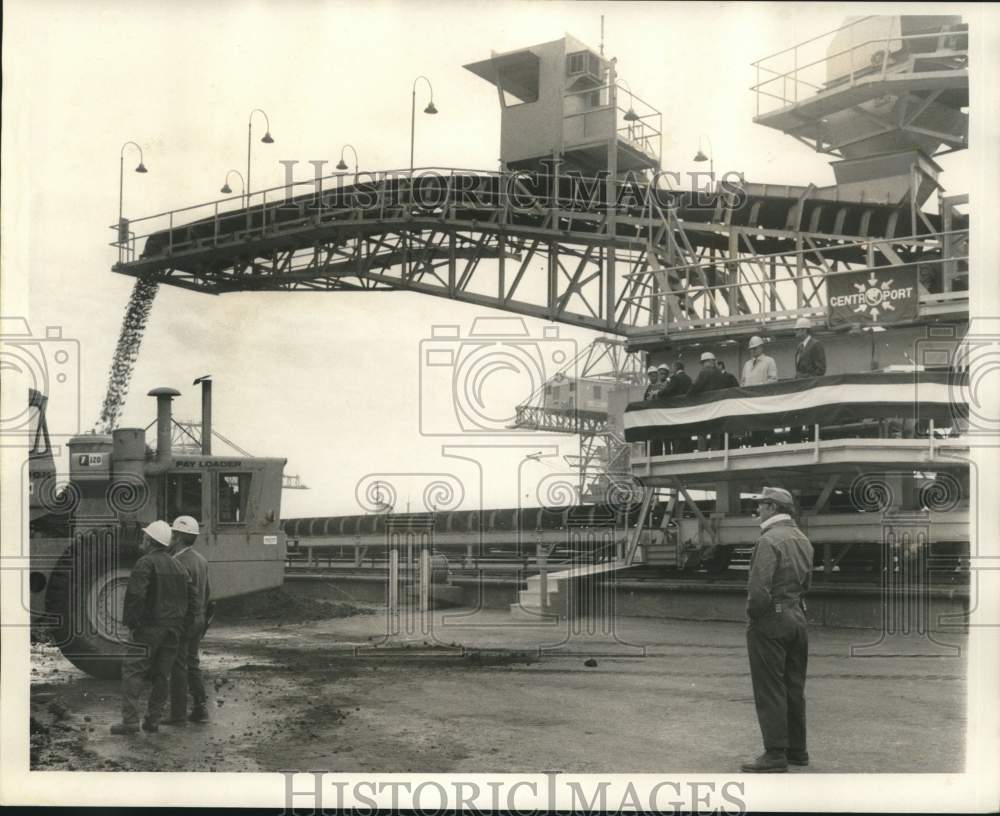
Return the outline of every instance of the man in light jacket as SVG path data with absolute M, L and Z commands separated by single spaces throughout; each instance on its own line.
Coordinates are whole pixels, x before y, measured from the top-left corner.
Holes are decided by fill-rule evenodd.
M 748 346 L 751 357 L 744 365 L 742 372 L 741 385 L 745 387 L 775 382 L 778 380 L 777 367 L 774 359 L 763 353 L 764 341 L 761 337 L 755 336 L 750 339 Z
M 765 486 L 757 499 L 761 531 L 751 559 L 748 587 L 747 614 L 748 618 L 747 643 L 755 706 L 766 752 L 741 766 L 742 771 L 752 773 L 785 772 L 789 764 L 804 766 L 810 763 L 806 746 L 806 718 L 804 693 L 808 651 L 808 636 L 803 597 L 810 587 L 813 564 L 813 546 L 792 519 L 793 500 L 788 490 Z

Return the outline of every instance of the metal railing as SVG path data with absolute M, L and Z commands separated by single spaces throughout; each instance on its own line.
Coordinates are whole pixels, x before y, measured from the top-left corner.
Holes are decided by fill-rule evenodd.
M 597 118 L 599 124 L 594 127 L 596 137 L 610 138 L 612 125 L 618 139 L 658 162 L 662 154 L 662 113 L 640 97 L 615 82 L 614 86 L 606 84 L 597 87 L 566 92 L 563 96 L 564 100 L 583 100 L 580 109 L 564 113 L 564 126 L 568 120 L 583 119 L 578 142 L 587 143 L 587 118 Z M 591 105 L 588 98 L 597 93 L 599 104 Z M 611 95 L 612 86 L 615 92 L 613 106 Z M 626 118 L 631 111 L 635 118 Z M 622 104 L 627 99 L 627 105 Z
M 815 424 L 802 427 L 810 429 L 809 438 L 803 441 L 797 428 L 788 428 L 738 433 L 693 434 L 683 438 L 684 446 L 697 449 L 674 452 L 669 451 L 670 442 L 680 438 L 673 437 L 629 443 L 633 476 L 650 475 L 653 464 L 696 460 L 700 462 L 720 460 L 723 468 L 728 470 L 733 456 L 748 456 L 763 454 L 809 453 L 815 463 L 821 461 L 823 448 L 853 441 L 878 439 L 879 444 L 900 442 L 915 454 L 923 454 L 930 461 L 934 461 L 940 446 L 958 442 L 965 445 L 964 422 L 958 418 L 950 425 L 936 427 L 933 419 L 928 419 L 924 430 L 919 429 L 917 420 L 901 418 L 883 418 L 869 422 L 854 422 L 845 430 L 845 426 L 823 426 Z M 770 435 L 768 443 L 752 444 L 752 434 Z M 708 437 L 721 440 L 721 446 L 709 448 Z
M 751 66 L 756 70 L 756 82 L 750 87 L 756 96 L 756 116 L 793 105 L 813 94 L 838 86 L 853 87 L 859 79 L 875 76 L 884 79 L 891 64 L 901 64 L 910 51 L 907 46 L 918 41 L 933 41 L 931 51 L 944 50 L 951 54 L 951 49 L 940 49 L 943 39 L 960 33 L 945 27 L 933 32 L 903 35 L 898 26 L 899 17 L 867 16 L 752 62 Z M 888 30 L 884 36 L 861 35 L 866 39 L 832 53 L 828 52 L 833 37 L 849 29 L 862 31 L 876 20 L 884 20 Z M 830 69 L 836 60 L 845 63 L 848 70 L 840 69 L 832 78 Z M 828 49 L 824 57 L 810 60 L 809 54 L 822 47 Z M 773 103 L 762 111 L 761 96 Z M 964 48 L 955 53 L 965 54 Z
M 658 285 L 625 299 L 663 316 L 662 324 L 679 330 L 739 324 L 782 321 L 805 317 L 825 317 L 826 303 L 825 283 L 832 277 L 870 272 L 882 274 L 913 268 L 939 267 L 968 262 L 968 255 L 955 254 L 944 258 L 944 249 L 955 245 L 967 247 L 967 242 L 955 240 L 969 234 L 966 229 L 929 233 L 914 237 L 887 239 L 867 239 L 823 245 L 815 243 L 829 238 L 821 234 L 795 233 L 800 239 L 800 249 L 755 255 L 745 254 L 694 264 L 681 264 L 660 269 L 625 274 L 626 279 L 657 279 Z M 920 304 L 942 304 L 968 300 L 968 291 L 926 291 L 919 294 Z M 940 257 L 902 262 L 895 250 L 902 246 L 942 252 Z M 749 279 L 746 267 L 759 270 L 772 260 L 781 262 L 775 267 L 786 272 L 784 277 Z M 838 269 L 828 269 L 825 263 L 840 263 L 849 249 L 864 254 L 867 263 Z M 706 279 L 720 270 L 726 270 L 738 280 L 716 284 L 696 282 L 700 276 Z M 669 286 L 670 279 L 687 282 L 687 286 Z M 746 306 L 755 307 L 743 312 L 737 306 L 741 301 Z M 876 256 L 881 256 L 885 263 L 876 264 Z M 754 228 L 746 228 L 749 233 L 762 232 Z
M 164 242 L 157 253 L 168 256 L 181 251 L 243 241 L 250 237 L 265 237 L 339 217 L 357 217 L 359 212 L 380 220 L 444 214 L 458 206 L 497 212 L 502 223 L 514 212 L 539 214 L 552 210 L 598 212 L 607 209 L 607 177 L 584 177 L 558 172 L 496 171 L 432 166 L 412 169 L 334 173 L 317 179 L 295 181 L 251 193 L 245 197 L 237 195 L 181 207 L 129 220 L 129 241 L 121 241 L 121 226 L 112 224 L 116 239 L 108 244 L 120 250 L 127 249 L 132 259 L 145 254 L 147 240 L 154 235 Z M 619 212 L 641 216 L 648 205 L 631 201 L 649 198 L 649 185 L 636 178 L 614 180 L 615 201 L 625 201 Z M 668 192 L 662 187 L 654 186 L 660 194 Z M 626 187 L 632 194 L 621 194 Z

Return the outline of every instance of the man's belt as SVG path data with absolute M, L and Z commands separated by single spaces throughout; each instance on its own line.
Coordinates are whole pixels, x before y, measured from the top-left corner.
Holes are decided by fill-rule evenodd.
M 802 609 L 804 613 L 807 609 L 804 599 L 801 598 L 797 600 L 789 602 L 776 602 L 774 605 L 774 612 L 780 614 L 785 607 L 792 609 L 798 607 Z

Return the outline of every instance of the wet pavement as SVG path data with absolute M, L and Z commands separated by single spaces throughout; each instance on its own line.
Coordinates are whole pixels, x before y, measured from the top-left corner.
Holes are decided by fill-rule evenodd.
M 502 610 L 450 610 L 402 620 L 402 633 L 385 641 L 388 619 L 383 610 L 370 614 L 300 622 L 267 621 L 216 623 L 202 644 L 212 721 L 124 737 L 110 735 L 109 726 L 120 719 L 117 683 L 88 678 L 49 644 L 32 645 L 32 768 L 50 770 L 424 772 L 730 772 L 760 750 L 742 625 L 639 618 L 616 619 L 613 632 L 572 630 L 566 620 L 551 627 L 519 622 Z M 966 662 L 961 635 L 949 638 L 958 649 L 950 656 L 939 646 L 893 655 L 851 656 L 851 648 L 874 640 L 873 631 L 813 629 L 807 689 L 811 766 L 792 772 L 960 772 L 964 766 Z

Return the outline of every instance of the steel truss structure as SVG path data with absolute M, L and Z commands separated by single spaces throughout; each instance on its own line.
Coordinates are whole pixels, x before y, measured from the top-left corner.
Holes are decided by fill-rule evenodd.
M 340 175 L 302 184 L 254 193 L 248 208 L 232 210 L 233 198 L 131 221 L 129 241 L 114 243 L 127 257 L 113 269 L 141 279 L 213 294 L 242 291 L 412 291 L 628 337 L 640 341 L 681 333 L 687 338 L 752 332 L 763 323 L 782 324 L 825 310 L 825 278 L 841 271 L 932 263 L 944 270 L 941 290 L 921 300 L 921 317 L 960 313 L 967 309 L 967 293 L 952 285 L 967 269 L 967 217 L 957 211 L 958 200 L 941 199 L 941 214 L 931 216 L 909 205 L 848 202 L 811 197 L 815 189 L 719 183 L 711 193 L 666 190 L 663 177 L 622 179 L 430 169 L 350 177 Z
M 517 406 L 514 427 L 545 432 L 579 435 L 579 454 L 566 457 L 567 463 L 579 472 L 579 496 L 581 501 L 606 501 L 608 490 L 613 490 L 616 483 L 630 481 L 630 445 L 625 440 L 623 431 L 610 411 L 586 410 L 577 405 L 567 409 L 546 405 L 546 385 L 538 389 L 524 404 Z M 642 369 L 639 355 L 627 350 L 625 341 L 615 338 L 599 337 L 586 347 L 576 358 L 565 365 L 555 376 L 575 380 L 606 383 L 609 387 L 637 385 L 642 382 Z

